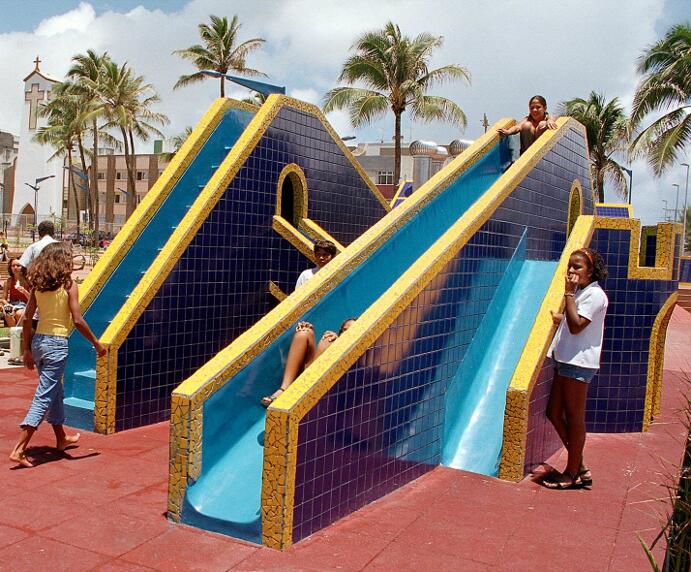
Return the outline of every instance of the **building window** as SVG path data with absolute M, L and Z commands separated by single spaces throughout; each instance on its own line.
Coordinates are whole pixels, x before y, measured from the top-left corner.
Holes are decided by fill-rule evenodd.
M 378 184 L 383 185 L 394 185 L 394 175 L 393 171 L 378 171 Z
M 124 178 L 122 175 L 124 174 L 118 170 L 115 175 L 115 179 L 118 180 L 120 180 Z
M 136 177 L 138 181 L 145 180 L 148 178 L 148 174 L 147 171 L 137 171 L 137 173 Z
M 119 194 L 115 194 L 114 199 L 115 204 L 120 203 L 120 196 Z
M 97 173 L 97 179 L 100 180 L 104 180 L 106 177 L 104 172 L 101 171 Z

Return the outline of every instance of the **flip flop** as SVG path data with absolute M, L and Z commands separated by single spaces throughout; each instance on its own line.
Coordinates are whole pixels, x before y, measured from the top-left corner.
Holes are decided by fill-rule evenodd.
M 558 473 L 555 477 L 549 478 L 542 481 L 542 485 L 549 489 L 562 490 L 576 489 L 581 488 L 584 486 L 579 474 L 571 475 L 567 473 Z M 570 480 L 559 480 L 559 477 L 566 477 Z
M 588 487 L 592 486 L 593 481 L 592 478 L 592 474 L 589 478 L 584 476 L 588 473 L 590 473 L 590 469 L 588 468 L 584 468 L 578 472 L 578 477 L 580 477 L 581 482 L 584 487 Z
M 277 395 L 272 395 L 263 397 L 260 401 L 261 405 L 267 408 L 285 391 L 281 388 L 279 388 L 276 392 L 280 391 L 281 393 Z

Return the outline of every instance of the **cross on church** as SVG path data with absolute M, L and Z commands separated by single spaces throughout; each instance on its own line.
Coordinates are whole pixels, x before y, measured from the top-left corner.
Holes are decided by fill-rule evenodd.
M 35 65 L 35 71 L 39 71 L 39 65 L 41 62 L 38 55 L 34 61 Z
M 45 91 L 39 89 L 39 84 L 35 83 L 31 85 L 31 90 L 25 93 L 25 101 L 29 102 L 29 130 L 35 130 L 37 125 L 37 115 L 39 102 L 44 101 Z

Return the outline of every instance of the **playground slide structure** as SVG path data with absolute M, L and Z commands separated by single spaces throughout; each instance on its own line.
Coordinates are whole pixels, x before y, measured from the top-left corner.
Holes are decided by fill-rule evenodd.
M 65 380 L 69 423 L 109 433 L 167 419 L 170 413 L 170 394 L 173 388 L 276 305 L 292 288 L 299 273 L 313 263 L 313 240 L 332 239 L 341 250 L 391 209 L 315 106 L 275 94 L 260 108 L 228 100 L 218 100 L 124 228 L 95 269 L 84 298 L 85 314 L 108 353 L 98 360 L 78 335 L 72 335 L 73 355 Z M 324 171 L 322 163 L 329 165 L 331 172 Z
M 609 408 L 622 407 L 611 430 L 623 430 L 637 421 L 625 419 L 633 402 L 640 406 L 639 427 L 654 410 L 661 371 L 661 349 L 678 251 L 678 228 L 661 226 L 655 268 L 638 268 L 637 220 L 593 215 L 585 131 L 574 120 L 562 118 L 509 168 L 506 140 L 499 140 L 495 130 L 512 124 L 503 120 L 348 247 L 304 287 L 294 293 L 181 384 L 172 397 L 169 518 L 279 548 L 288 546 L 443 463 L 510 478 L 556 446 L 544 420 L 544 398 L 551 384 L 551 365 L 544 352 L 553 329 L 549 309 L 558 310 L 568 252 L 591 243 L 611 258 L 613 282 L 610 288 L 612 337 L 598 382 L 607 392 L 624 378 L 641 386 L 630 399 L 606 400 L 596 390 L 593 423 Z M 303 319 L 314 323 L 316 333 L 335 328 L 347 317 L 359 317 L 270 407 L 265 415 L 258 400 L 278 386 L 295 323 Z M 633 345 L 639 361 L 625 372 L 616 352 L 622 349 L 622 331 L 631 315 L 630 304 L 646 299 L 640 336 Z

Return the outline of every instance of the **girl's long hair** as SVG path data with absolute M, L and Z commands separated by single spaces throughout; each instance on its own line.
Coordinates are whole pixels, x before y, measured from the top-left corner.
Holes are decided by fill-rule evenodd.
M 68 289 L 72 286 L 72 254 L 70 245 L 62 242 L 56 242 L 48 245 L 43 249 L 39 255 L 31 264 L 28 271 L 28 278 L 33 288 L 39 291 L 54 291 L 61 287 Z

